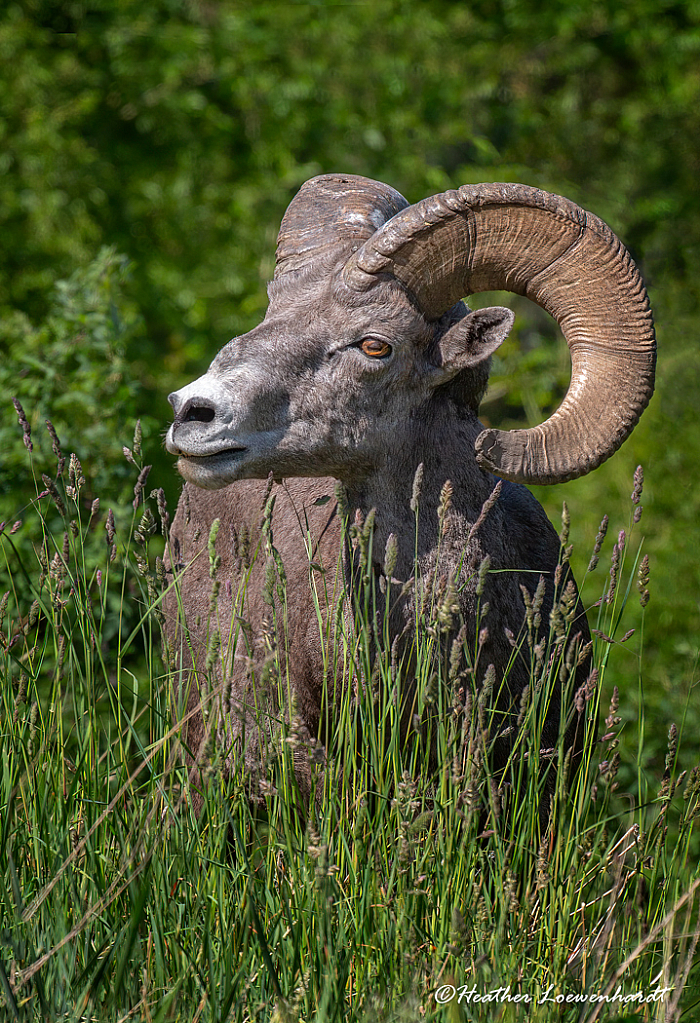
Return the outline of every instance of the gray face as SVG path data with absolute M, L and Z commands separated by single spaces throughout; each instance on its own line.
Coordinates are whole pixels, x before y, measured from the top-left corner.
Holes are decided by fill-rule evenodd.
M 167 434 L 166 448 L 179 457 L 178 467 L 184 478 L 201 487 L 214 490 L 242 478 L 332 475 L 350 482 L 380 465 L 389 438 L 406 429 L 407 420 L 428 403 L 434 389 L 465 367 L 465 352 L 471 350 L 470 365 L 486 358 L 511 327 L 512 313 L 499 309 L 497 317 L 474 313 L 460 321 L 461 346 L 454 335 L 456 324 L 428 323 L 397 284 L 380 280 L 364 295 L 349 293 L 340 282 L 326 279 L 302 286 L 293 281 L 275 290 L 267 317 L 257 328 L 225 345 L 203 377 L 169 396 L 176 416 Z

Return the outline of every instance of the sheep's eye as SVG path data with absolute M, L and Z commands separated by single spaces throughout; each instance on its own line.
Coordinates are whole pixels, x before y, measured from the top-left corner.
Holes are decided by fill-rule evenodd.
M 385 357 L 391 354 L 392 348 L 386 341 L 378 338 L 365 338 L 359 346 L 364 354 L 371 357 Z

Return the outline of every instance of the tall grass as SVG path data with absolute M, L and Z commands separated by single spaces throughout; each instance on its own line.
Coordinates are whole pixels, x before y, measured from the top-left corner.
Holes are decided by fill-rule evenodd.
M 602 696 L 600 737 L 587 753 L 568 793 L 564 766 L 558 772 L 549 824 L 543 830 L 539 812 L 546 765 L 538 737 L 553 680 L 571 669 L 571 604 L 562 592 L 546 648 L 537 648 L 527 621 L 513 643 L 532 653 L 532 695 L 522 703 L 519 742 L 509 770 L 497 777 L 489 767 L 490 694 L 457 668 L 457 656 L 437 656 L 450 623 L 449 593 L 428 585 L 416 601 L 415 724 L 408 739 L 401 740 L 401 673 L 384 628 L 371 614 L 371 580 L 352 617 L 341 610 L 329 625 L 321 610 L 330 578 L 315 582 L 318 619 L 326 644 L 327 671 L 341 693 L 326 748 L 299 725 L 279 660 L 266 676 L 286 708 L 257 781 L 257 800 L 242 766 L 224 771 L 225 751 L 210 743 L 201 773 L 202 812 L 194 816 L 171 667 L 160 659 L 164 593 L 180 585 L 166 577 L 161 558 L 169 517 L 161 494 L 148 495 L 138 442 L 131 448 L 136 492 L 130 522 L 117 522 L 95 501 L 75 455 L 38 483 L 34 510 L 17 530 L 7 524 L 1 536 L 6 584 L 0 588 L 0 748 L 0 1015 L 11 1021 L 187 1020 L 537 1020 L 691 1019 L 698 996 L 696 945 L 700 931 L 698 885 L 700 773 L 678 774 L 676 731 L 671 732 L 663 775 L 654 780 L 620 769 L 619 743 L 641 751 L 644 733 L 620 735 L 620 711 L 627 694 L 606 691 L 606 667 L 618 644 L 639 642 L 625 633 L 625 605 L 648 600 L 648 565 L 641 557 L 634 503 L 624 536 L 619 532 L 608 565 L 601 563 L 602 534 L 581 590 L 596 632 L 595 665 L 588 692 L 592 717 Z M 293 764 L 301 748 L 312 772 L 310 797 L 299 790 Z M 372 545 L 371 521 L 352 526 L 362 565 Z M 568 518 L 563 516 L 562 561 L 568 560 Z M 277 564 L 270 584 L 282 592 L 283 573 Z M 33 552 L 19 538 L 35 528 Z M 213 537 L 210 554 L 215 584 L 216 556 Z

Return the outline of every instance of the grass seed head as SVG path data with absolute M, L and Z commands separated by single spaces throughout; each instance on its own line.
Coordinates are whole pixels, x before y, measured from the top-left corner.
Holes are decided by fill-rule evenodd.
M 552 608 L 549 619 L 551 632 L 557 642 L 561 641 L 565 636 L 566 632 L 565 624 L 561 608 L 561 602 L 556 602 Z
M 476 593 L 478 596 L 482 596 L 485 586 L 487 577 L 490 570 L 491 560 L 489 555 L 486 555 L 481 562 L 479 569 L 477 580 Z
M 439 632 L 446 632 L 451 629 L 455 616 L 459 614 L 460 607 L 458 601 L 454 577 L 451 574 L 446 583 L 443 597 L 438 607 L 437 616 L 437 621 Z
M 149 507 L 146 507 L 144 511 L 138 526 L 134 532 L 134 538 L 139 544 L 144 545 L 148 542 L 149 538 L 156 532 L 157 526 L 154 516 Z
M 336 481 L 334 488 L 334 494 L 337 504 L 337 513 L 342 520 L 347 519 L 349 512 L 349 507 L 346 488 L 340 481 Z
M 643 609 L 647 606 L 650 598 L 650 594 L 648 589 L 649 579 L 649 556 L 645 554 L 639 566 L 637 581 L 637 585 L 640 595 L 640 603 Z
M 611 698 L 608 715 L 605 720 L 605 728 L 607 732 L 614 728 L 619 724 L 621 719 L 617 715 L 617 711 L 619 707 L 619 690 L 617 686 L 614 686 Z
M 424 471 L 424 463 L 421 462 L 418 466 L 415 473 L 412 488 L 412 494 L 410 504 L 410 508 L 414 513 L 418 510 L 422 486 Z
M 141 445 L 142 441 L 142 433 L 141 420 L 137 419 L 135 426 L 133 442 L 133 448 L 134 454 L 137 459 L 140 459 L 142 454 L 142 449 Z
M 218 657 L 221 645 L 221 641 L 220 632 L 216 629 L 211 636 L 209 641 L 205 663 L 205 671 L 207 675 L 210 675 Z
M 607 532 L 609 521 L 607 513 L 603 517 L 596 537 L 592 554 L 587 571 L 590 572 L 594 571 L 597 566 L 601 549 Z
M 387 539 L 385 549 L 385 553 L 383 571 L 386 578 L 390 580 L 396 567 L 398 555 L 398 544 L 397 539 L 394 533 L 390 533 Z
M 530 686 L 525 686 L 521 694 L 520 698 L 519 711 L 516 725 L 516 729 L 520 729 L 525 718 L 530 701 Z
M 151 465 L 146 465 L 140 470 L 134 489 L 134 499 L 132 503 L 135 511 L 137 509 L 141 500 L 144 488 L 151 469 Z
M 443 530 L 445 521 L 452 504 L 453 487 L 450 480 L 446 480 L 441 489 L 438 507 L 438 519 L 441 531 Z
M 610 580 L 607 594 L 605 600 L 609 606 L 613 603 L 617 586 L 622 550 L 618 542 L 614 545 L 611 557 Z M 621 534 L 624 544 L 624 530 Z
M 700 794 L 700 766 L 697 765 L 692 768 L 688 777 L 683 795 L 685 820 L 690 821 L 694 819 L 700 811 L 700 801 L 697 799 Z
M 82 471 L 82 467 L 80 461 L 75 453 L 71 453 L 69 461 L 69 475 L 68 473 L 69 484 L 74 490 L 77 495 L 86 482 Z
M 17 398 L 13 398 L 12 401 L 18 417 L 19 424 L 22 428 L 23 432 L 23 441 L 27 450 L 31 453 L 33 450 L 33 444 L 31 438 L 31 429 L 21 404 Z
M 220 526 L 220 519 L 216 518 L 212 523 L 209 534 L 208 539 L 209 574 L 211 579 L 215 578 L 221 563 L 221 557 L 216 554 L 216 542 Z
M 569 538 L 571 521 L 569 509 L 565 501 L 564 500 L 562 508 L 562 530 L 559 538 L 561 546 L 564 548 L 567 546 Z
M 43 483 L 61 515 L 65 517 L 67 514 L 67 510 L 64 501 L 55 484 L 52 478 L 45 474 L 42 474 L 42 479 Z
M 449 680 L 453 681 L 456 677 L 462 660 L 464 644 L 466 639 L 466 626 L 462 625 L 458 634 L 452 642 L 449 663 Z
M 678 731 L 676 723 L 672 723 L 669 730 L 667 752 L 665 763 L 664 777 L 670 777 L 676 758 L 678 743 Z
M 57 477 L 61 476 L 65 467 L 65 459 L 62 452 L 58 436 L 51 420 L 46 418 L 45 423 L 52 442 L 52 449 L 57 461 Z
M 152 491 L 149 495 L 150 499 L 156 499 L 159 516 L 161 523 L 161 531 L 163 536 L 167 539 L 170 525 L 170 517 L 167 508 L 167 502 L 163 488 L 159 488 Z
M 574 581 L 570 579 L 564 590 L 560 604 L 560 608 L 565 621 L 570 624 L 576 616 L 577 608 L 578 598 L 576 587 Z
M 634 484 L 633 491 L 631 495 L 631 501 L 635 506 L 639 505 L 642 493 L 644 480 L 643 468 L 640 464 L 635 471 L 634 476 Z

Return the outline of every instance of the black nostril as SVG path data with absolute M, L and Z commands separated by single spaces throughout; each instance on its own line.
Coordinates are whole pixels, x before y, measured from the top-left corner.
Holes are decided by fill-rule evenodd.
M 186 406 L 181 417 L 183 422 L 196 422 L 209 423 L 213 421 L 215 417 L 215 410 L 209 406 L 198 404 L 195 400 Z

